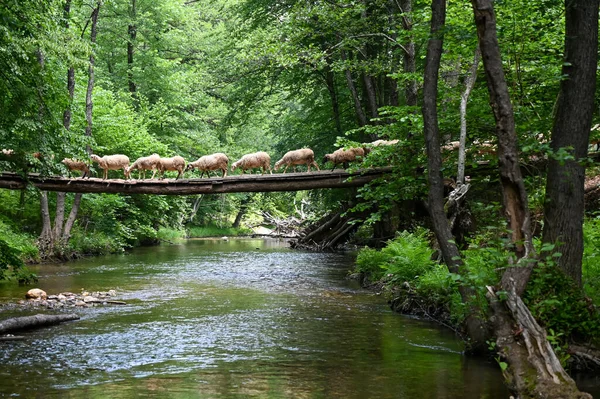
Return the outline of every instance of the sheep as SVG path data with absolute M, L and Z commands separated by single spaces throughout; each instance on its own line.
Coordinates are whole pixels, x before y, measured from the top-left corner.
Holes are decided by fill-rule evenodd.
M 69 158 L 65 158 L 60 162 L 63 163 L 68 169 L 69 173 L 68 173 L 70 178 L 71 173 L 70 172 L 75 170 L 83 172 L 81 178 L 89 177 L 90 170 L 88 165 L 85 162 L 76 160 Z
M 306 164 L 309 173 L 312 164 L 317 170 L 320 170 L 317 164 L 314 159 L 314 152 L 310 149 L 307 148 L 303 149 L 295 150 L 287 152 L 280 160 L 275 163 L 274 168 L 276 171 L 283 165 L 285 165 L 283 172 L 284 174 L 290 165 L 299 165 Z
M 151 179 L 154 178 L 157 171 L 157 167 L 160 157 L 157 153 L 151 154 L 153 155 L 138 158 L 133 164 L 127 167 L 125 171 L 125 175 L 129 178 L 132 170 L 138 170 L 138 178 L 145 179 L 147 169 L 153 171 Z
M 359 157 L 364 157 L 365 153 L 364 149 L 362 147 L 350 148 L 347 151 L 342 148 L 335 151 L 331 154 L 326 154 L 322 162 L 325 163 L 328 161 L 332 162 L 334 166 L 332 169 L 333 171 L 338 164 L 343 164 L 345 168 L 347 167 L 349 162 L 353 162 Z
M 129 165 L 129 158 L 125 155 L 119 154 L 100 157 L 93 153 L 90 157 L 92 161 L 97 162 L 99 167 L 104 170 L 103 180 L 107 179 L 108 174 L 108 170 L 114 170 L 123 169 L 127 179 L 126 169 Z
M 373 147 L 376 147 L 393 145 L 397 144 L 399 141 L 398 139 L 392 140 L 383 140 L 379 139 L 381 140 L 377 140 L 370 143 L 362 143 L 363 148 L 365 152 L 365 155 L 369 154 L 373 149 Z
M 180 156 L 175 156 L 170 158 L 160 158 L 157 165 L 157 168 L 161 175 L 161 180 L 164 176 L 166 171 L 178 171 L 177 179 L 182 175 L 186 166 L 186 162 L 184 158 Z
M 240 159 L 232 164 L 231 170 L 232 172 L 238 167 L 242 169 L 242 174 L 244 174 L 246 169 L 258 168 L 262 168 L 264 174 L 267 168 L 272 175 L 270 163 L 270 156 L 265 152 L 257 152 L 255 153 L 245 155 Z
M 186 168 L 186 171 L 196 168 L 201 172 L 200 177 L 201 179 L 206 171 L 207 176 L 210 177 L 210 171 L 218 170 L 222 170 L 223 173 L 222 178 L 227 176 L 228 163 L 229 161 L 227 156 L 223 153 L 215 153 L 215 154 L 203 156 L 197 160 L 188 164 Z

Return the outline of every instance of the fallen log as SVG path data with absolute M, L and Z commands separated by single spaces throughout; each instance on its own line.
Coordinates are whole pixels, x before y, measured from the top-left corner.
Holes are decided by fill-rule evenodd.
M 19 330 L 42 327 L 58 324 L 63 322 L 75 320 L 79 319 L 79 316 L 75 314 L 66 314 L 52 315 L 39 314 L 31 316 L 26 316 L 11 318 L 0 322 L 0 334 Z

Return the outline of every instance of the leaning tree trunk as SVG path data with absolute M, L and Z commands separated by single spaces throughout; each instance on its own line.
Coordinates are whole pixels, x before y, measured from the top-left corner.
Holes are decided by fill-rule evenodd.
M 352 96 L 353 102 L 355 108 L 356 114 L 360 128 L 367 125 L 367 119 L 357 92 L 356 86 L 350 70 L 348 65 L 346 65 L 344 71 L 347 83 L 348 88 Z M 340 54 L 341 58 L 344 62 L 346 64 L 348 64 L 348 59 L 345 50 L 341 50 Z
M 433 0 L 432 5 L 432 16 L 430 37 L 428 41 L 425 69 L 423 93 L 423 114 L 425 137 L 428 162 L 428 180 L 429 186 L 428 202 L 429 212 L 437 240 L 445 262 L 450 272 L 458 274 L 463 274 L 463 264 L 459 250 L 453 239 L 450 226 L 444 208 L 444 183 L 441 168 L 442 164 L 437 113 L 437 94 L 439 69 L 443 47 L 443 39 L 445 26 L 446 4 L 445 0 Z M 472 351 L 481 353 L 486 350 L 487 329 L 484 322 L 479 316 L 479 310 L 472 300 L 474 292 L 471 288 L 461 285 L 459 290 L 463 303 L 470 305 L 470 310 L 465 322 L 465 327 L 471 339 Z
M 457 181 L 464 185 L 465 181 L 466 143 L 467 129 L 466 122 L 467 104 L 470 94 L 475 85 L 480 58 L 481 56 L 479 48 L 477 45 L 474 55 L 474 59 L 467 78 L 465 82 L 465 91 L 461 94 L 460 113 L 460 130 L 458 162 Z
M 530 312 L 520 299 L 529 279 L 531 268 L 526 261 L 521 267 L 508 267 L 503 275 L 499 289 L 507 294 L 508 298 L 506 304 L 499 302 L 493 289 L 489 288 L 489 296 L 493 317 L 492 316 L 498 354 L 507 365 L 504 373 L 510 389 L 517 398 L 538 398 L 542 397 L 583 398 L 590 396 L 579 391 L 574 382 L 563 370 L 547 340 L 544 331 L 538 326 Z M 513 111 L 504 74 L 496 32 L 495 14 L 491 0 L 472 0 L 478 36 L 490 97 L 490 101 L 496 121 L 496 132 L 498 139 L 498 154 L 504 206 L 512 234 L 512 238 L 517 259 L 534 258 L 534 253 L 531 238 L 529 214 L 526 193 L 518 162 L 517 142 Z M 516 324 L 517 330 L 512 329 Z
M 553 158 L 549 159 L 544 218 L 543 242 L 560 245 L 555 249 L 563 255 L 558 259 L 559 267 L 581 287 L 582 281 L 583 230 L 585 165 L 579 161 L 587 157 L 589 137 L 594 109 L 594 98 L 596 87 L 598 39 L 598 0 L 570 0 L 565 2 L 566 13 L 565 54 L 561 75 L 568 78 L 561 79 L 551 140 L 551 147 L 555 152 L 562 148 L 572 147 L 574 160 L 559 161 Z

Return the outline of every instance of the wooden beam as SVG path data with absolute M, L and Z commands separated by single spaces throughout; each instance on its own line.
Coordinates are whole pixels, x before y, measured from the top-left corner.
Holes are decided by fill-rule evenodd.
M 228 176 L 224 178 L 210 178 L 196 179 L 130 180 L 114 179 L 102 180 L 98 178 L 83 179 L 79 178 L 70 179 L 58 176 L 44 177 L 37 174 L 29 174 L 26 179 L 14 173 L 4 172 L 0 174 L 0 188 L 19 190 L 23 189 L 29 184 L 46 191 L 90 193 L 152 194 L 161 195 L 185 195 L 248 192 L 294 191 L 329 188 L 342 188 L 362 186 L 391 172 L 391 167 L 361 170 L 352 173 L 339 169 L 332 171 L 322 171 L 306 173 L 297 173 L 254 175 L 247 174 L 243 175 Z

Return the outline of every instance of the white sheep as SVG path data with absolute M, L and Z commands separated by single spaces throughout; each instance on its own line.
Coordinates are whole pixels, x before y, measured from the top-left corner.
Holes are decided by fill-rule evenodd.
M 61 162 L 68 168 L 69 172 L 69 178 L 70 176 L 70 172 L 75 170 L 83 172 L 81 178 L 85 178 L 87 174 L 88 178 L 90 170 L 89 167 L 85 162 L 76 160 L 69 158 L 64 158 Z
M 268 169 L 271 175 L 272 173 L 270 162 L 270 156 L 265 152 L 257 152 L 255 153 L 247 154 L 237 161 L 232 164 L 231 169 L 232 173 L 238 167 L 242 169 L 242 174 L 245 173 L 245 170 L 255 168 L 262 168 L 263 174 Z
M 184 158 L 180 156 L 175 156 L 170 158 L 160 158 L 158 163 L 157 168 L 161 175 L 161 178 L 163 178 L 166 171 L 178 171 L 177 179 L 182 175 L 186 166 L 186 162 Z
M 104 181 L 108 175 L 108 170 L 114 170 L 123 169 L 125 174 L 126 169 L 129 165 L 129 158 L 125 155 L 119 154 L 100 157 L 93 153 L 90 157 L 92 161 L 97 162 L 99 167 L 104 170 L 103 179 Z M 127 175 L 124 176 L 127 177 Z
M 138 178 L 145 179 L 147 169 L 153 171 L 151 179 L 154 178 L 157 171 L 157 167 L 160 157 L 157 153 L 151 154 L 153 155 L 138 158 L 132 165 L 128 166 L 125 171 L 125 175 L 129 178 L 132 170 L 138 170 Z
M 369 143 L 362 143 L 363 148 L 365 152 L 365 155 L 369 154 L 373 149 L 374 147 L 389 146 L 397 144 L 399 141 L 398 139 L 392 140 L 384 140 L 380 139 Z
M 279 161 L 277 161 L 274 166 L 274 170 L 278 170 L 282 165 L 286 165 L 283 171 L 284 174 L 290 165 L 302 165 L 306 163 L 307 167 L 309 173 L 312 164 L 317 170 L 320 170 L 317 164 L 314 159 L 314 152 L 310 149 L 306 148 L 304 149 L 295 150 L 287 152 Z
M 339 164 L 343 164 L 346 169 L 349 162 L 353 162 L 359 157 L 364 157 L 365 153 L 364 149 L 361 146 L 356 148 L 350 148 L 347 150 L 341 148 L 335 151 L 331 154 L 326 154 L 323 160 L 323 164 L 329 161 L 333 163 L 332 171 Z
M 185 171 L 192 170 L 196 168 L 201 171 L 200 178 L 202 178 L 205 172 L 210 178 L 209 171 L 220 170 L 223 172 L 223 177 L 227 176 L 228 163 L 229 161 L 227 156 L 223 153 L 217 153 L 209 155 L 203 156 L 197 160 L 188 164 Z

